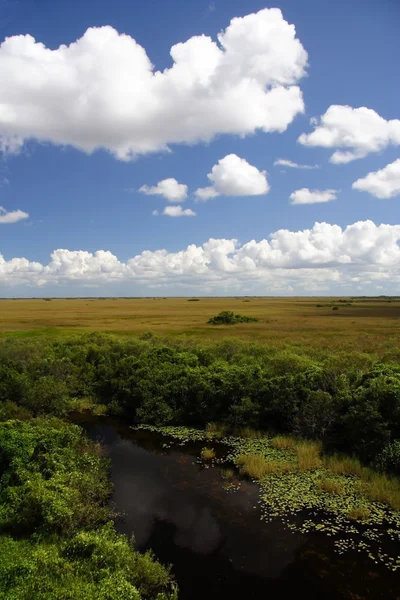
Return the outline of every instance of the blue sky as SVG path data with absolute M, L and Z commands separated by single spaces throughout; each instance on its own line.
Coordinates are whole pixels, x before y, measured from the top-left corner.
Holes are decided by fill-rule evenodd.
M 0 296 L 138 295 L 233 294 L 400 294 L 400 112 L 399 108 L 400 6 L 395 0 L 301 0 L 286 0 L 271 4 L 253 0 L 145 0 L 84 1 L 0 0 L 0 39 L 9 38 L 0 49 L 0 158 Z M 170 179 L 188 187 L 180 202 L 138 191 Z M 193 40 L 175 53 L 175 63 L 188 70 L 171 77 L 171 47 Z M 310 169 L 273 165 L 279 158 L 319 168 Z M 215 197 L 200 202 L 195 190 L 212 186 Z M 352 152 L 350 158 L 330 159 L 337 152 Z M 271 99 L 281 90 L 283 101 Z M 83 38 L 88 28 L 94 35 Z M 160 71 L 157 85 L 153 72 Z

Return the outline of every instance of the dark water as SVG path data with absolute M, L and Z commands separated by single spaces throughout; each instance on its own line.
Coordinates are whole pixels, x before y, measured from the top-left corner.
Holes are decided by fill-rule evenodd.
M 269 523 L 260 521 L 258 486 L 241 480 L 238 491 L 226 491 L 219 466 L 206 469 L 195 462 L 203 444 L 174 445 L 169 451 L 162 447 L 166 438 L 149 432 L 135 431 L 113 420 L 99 418 L 83 423 L 90 437 L 101 442 L 106 448 L 112 464 L 112 480 L 114 485 L 113 504 L 122 517 L 116 524 L 118 530 L 130 536 L 134 534 L 137 548 L 141 550 L 152 549 L 162 563 L 173 563 L 173 573 L 180 587 L 180 600 L 283 599 L 302 598 L 312 600 L 348 598 L 352 600 L 373 599 L 400 599 L 400 577 L 354 551 L 339 557 L 333 550 L 333 541 L 322 534 L 312 533 L 305 535 L 288 531 L 280 521 Z

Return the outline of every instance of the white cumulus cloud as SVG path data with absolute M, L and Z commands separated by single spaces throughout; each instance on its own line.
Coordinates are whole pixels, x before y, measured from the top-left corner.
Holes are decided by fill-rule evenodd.
M 297 141 L 306 146 L 314 146 L 328 148 L 339 148 L 344 150 L 336 150 L 331 157 L 330 161 L 337 164 L 350 162 L 357 159 L 363 158 L 370 153 L 380 151 L 391 145 L 400 145 L 400 119 L 386 120 L 373 110 L 365 107 L 353 108 L 349 106 L 333 105 L 318 119 L 312 119 L 310 123 L 316 127 L 311 134 L 302 134 Z
M 175 178 L 169 178 L 159 182 L 156 186 L 152 186 L 144 185 L 138 190 L 147 195 L 161 195 L 166 199 L 171 202 L 183 202 L 187 198 L 188 190 L 188 186 L 184 184 L 180 184 Z
M 330 189 L 324 190 L 311 190 L 307 188 L 303 188 L 293 192 L 290 196 L 291 202 L 293 204 L 308 204 L 323 203 L 331 201 L 337 199 L 337 190 Z
M 359 179 L 353 183 L 352 188 L 361 191 L 365 191 L 381 199 L 385 199 L 394 197 L 400 195 L 400 159 L 398 159 L 382 169 L 375 172 L 371 172 L 364 177 Z
M 325 223 L 315 223 L 312 228 L 296 231 L 281 229 L 258 241 L 252 240 L 242 245 L 235 239 L 210 239 L 200 246 L 192 244 L 177 252 L 170 252 L 164 249 L 153 251 L 145 250 L 124 262 L 108 251 L 100 250 L 94 253 L 59 249 L 53 252 L 47 266 L 21 257 L 6 260 L 0 254 L 0 281 L 3 286 L 35 286 L 64 285 L 69 286 L 140 284 L 148 288 L 163 287 L 176 293 L 177 288 L 188 288 L 218 293 L 219 290 L 237 292 L 248 290 L 263 294 L 300 292 L 308 294 L 312 291 L 338 293 L 369 287 L 383 289 L 396 293 L 400 293 L 400 225 L 377 225 L 370 221 L 360 221 L 346 227 Z M 165 208 L 183 208 L 169 206 Z
M 302 92 L 297 84 L 306 73 L 307 53 L 296 36 L 295 27 L 287 22 L 279 9 L 274 8 L 232 19 L 228 27 L 217 36 L 217 42 L 208 36 L 200 35 L 173 46 L 170 51 L 172 64 L 162 71 L 156 70 L 143 47 L 128 35 L 119 33 L 110 26 L 89 29 L 75 42 L 52 50 L 29 35 L 16 35 L 5 39 L 0 48 L 0 80 L 8 84 L 0 86 L 0 150 L 15 153 L 29 139 L 61 145 L 70 145 L 89 153 L 103 147 L 119 159 L 128 160 L 136 155 L 166 150 L 170 144 L 208 142 L 219 134 L 247 135 L 259 130 L 266 132 L 284 132 L 297 114 L 304 112 Z
M 212 171 L 207 176 L 213 185 L 204 188 L 200 188 L 195 191 L 196 199 L 204 201 L 220 195 L 229 196 L 251 196 L 268 194 L 269 186 L 266 175 L 266 171 L 259 171 L 256 167 L 249 164 L 245 159 L 241 158 L 234 154 L 230 154 L 219 160 L 217 164 L 213 166 Z
M 0 224 L 6 224 L 15 223 L 22 220 L 29 218 L 29 214 L 20 210 L 11 211 L 7 211 L 4 207 L 0 206 Z
M 184 209 L 179 205 L 175 205 L 173 206 L 166 206 L 164 209 L 162 214 L 172 217 L 177 217 L 196 216 L 196 213 L 191 209 Z
M 320 167 L 317 165 L 313 165 L 299 164 L 290 160 L 284 159 L 278 159 L 274 162 L 274 166 L 280 166 L 297 169 L 315 169 Z

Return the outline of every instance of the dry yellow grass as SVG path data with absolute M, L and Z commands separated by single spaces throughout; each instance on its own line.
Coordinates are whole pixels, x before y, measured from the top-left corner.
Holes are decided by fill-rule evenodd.
M 296 448 L 296 452 L 298 461 L 298 465 L 299 471 L 306 471 L 318 468 L 322 465 L 322 461 L 320 456 L 321 450 L 321 444 L 317 442 L 309 441 L 302 441 L 297 444 Z
M 362 477 L 365 471 L 365 468 L 361 464 L 358 459 L 354 457 L 337 455 L 336 454 L 332 456 L 325 457 L 325 464 L 328 469 L 333 473 L 340 475 L 354 475 Z
M 335 479 L 330 478 L 326 478 L 319 483 L 319 487 L 321 491 L 324 491 L 330 494 L 337 495 L 343 494 L 345 487 L 344 483 Z
M 225 479 L 232 479 L 234 476 L 234 470 L 228 468 L 226 469 L 221 470 L 221 476 Z
M 265 433 L 261 431 L 254 429 L 250 427 L 243 427 L 238 429 L 235 432 L 235 434 L 240 437 L 252 439 L 261 439 L 265 437 Z
M 214 458 L 215 457 L 215 453 L 214 449 L 210 448 L 203 448 L 201 452 L 201 458 L 204 460 L 210 460 Z
M 207 436 L 211 438 L 217 437 L 221 438 L 225 436 L 227 427 L 223 424 L 211 422 L 207 424 L 206 429 Z
M 368 480 L 363 482 L 362 487 L 363 492 L 370 500 L 389 505 L 396 510 L 400 510 L 400 484 L 398 480 L 389 478 L 387 475 L 375 473 L 371 471 Z
M 367 520 L 370 516 L 370 511 L 367 506 L 362 505 L 358 505 L 360 506 L 355 507 L 349 511 L 348 516 L 350 519 L 355 520 L 362 521 Z
M 268 460 L 261 456 L 252 454 L 240 455 L 237 461 L 240 466 L 242 472 L 252 478 L 259 479 L 269 474 L 279 474 L 291 471 L 294 468 L 288 462 L 273 460 Z
M 185 335 L 201 339 L 213 340 L 232 337 L 256 341 L 264 341 L 276 346 L 295 343 L 305 346 L 327 346 L 345 350 L 396 352 L 396 341 L 400 333 L 400 301 L 356 299 L 350 305 L 328 298 L 249 298 L 249 302 L 243 303 L 243 298 L 201 298 L 196 302 L 189 302 L 187 298 L 89 299 L 54 299 L 47 301 L 38 299 L 0 300 L 0 332 L 30 332 L 37 335 L 52 335 L 69 334 L 80 331 L 108 331 L 124 335 L 138 335 L 150 330 L 161 335 Z M 258 323 L 246 323 L 233 326 L 218 326 L 206 325 L 206 321 L 223 310 L 229 310 L 261 319 Z M 339 306 L 339 310 L 332 311 L 333 302 Z
M 295 439 L 288 436 L 275 436 L 271 441 L 271 445 L 275 448 L 281 450 L 287 450 L 294 449 L 297 443 Z

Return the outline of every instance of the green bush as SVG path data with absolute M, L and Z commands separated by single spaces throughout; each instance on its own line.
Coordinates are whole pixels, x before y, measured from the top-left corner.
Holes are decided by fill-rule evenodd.
M 81 428 L 52 418 L 40 418 L 26 422 L 12 421 L 0 423 L 0 534 L 0 600 L 51 600 L 55 598 L 69 600 L 176 600 L 176 591 L 169 569 L 159 564 L 151 553 L 143 555 L 136 552 L 125 536 L 117 534 L 110 519 L 111 513 L 107 503 L 111 488 L 107 478 L 108 461 L 102 458 L 98 447 L 86 439 Z M 12 539 L 9 534 L 18 535 L 18 540 Z
M 125 536 L 116 534 L 111 522 L 95 531 L 80 531 L 69 540 L 55 539 L 38 542 L 23 540 L 16 541 L 7 536 L 0 538 L 0 600 L 52 600 L 56 599 L 85 600 L 176 600 L 177 596 L 168 569 L 159 564 L 150 553 L 143 555 L 135 552 Z
M 24 535 L 36 532 L 48 533 L 53 532 L 69 534 L 81 527 L 94 526 L 105 521 L 111 514 L 106 502 L 112 489 L 107 480 L 107 461 L 99 455 L 97 447 L 86 440 L 80 428 L 57 420 L 47 418 L 27 422 L 11 421 L 0 423 L 0 531 L 17 532 Z
M 236 314 L 232 311 L 222 311 L 217 315 L 211 318 L 207 322 L 207 324 L 220 325 L 218 324 L 228 325 L 232 325 L 240 323 L 244 323 L 257 322 L 259 319 L 252 317 Z
M 375 467 L 379 470 L 388 472 L 398 476 L 400 476 L 400 441 L 398 440 L 386 445 L 383 449 L 378 455 L 375 461 Z

